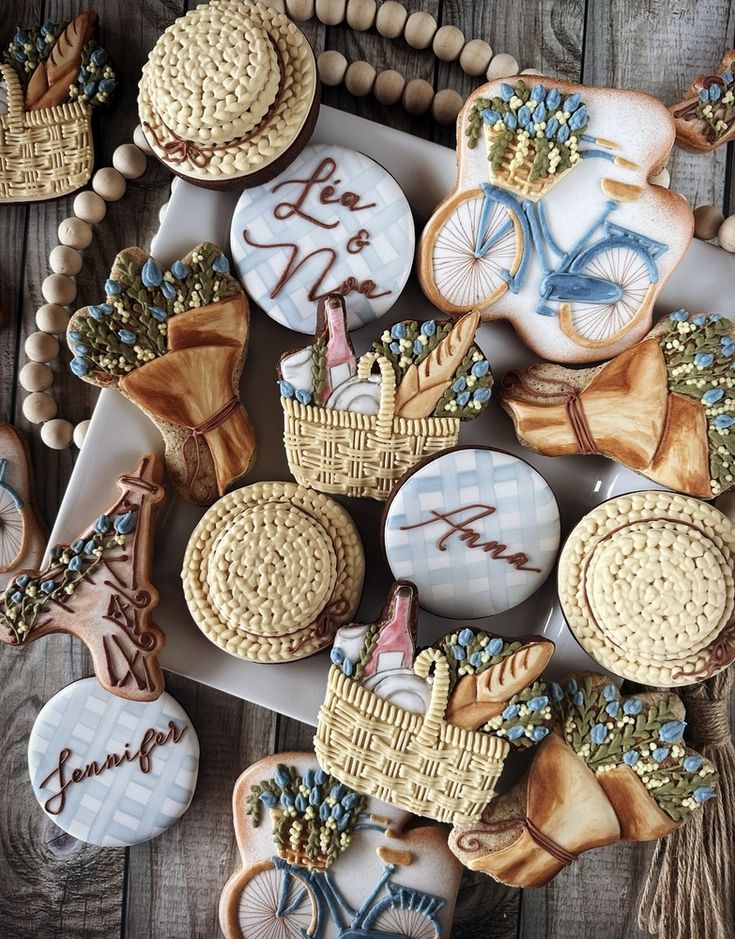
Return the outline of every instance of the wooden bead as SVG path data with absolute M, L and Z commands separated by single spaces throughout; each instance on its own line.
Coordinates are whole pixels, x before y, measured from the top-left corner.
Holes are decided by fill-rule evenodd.
M 83 250 L 88 247 L 91 243 L 93 235 L 92 230 L 88 223 L 73 216 L 63 220 L 59 225 L 58 230 L 58 237 L 61 244 L 79 250 Z
M 435 56 L 444 62 L 451 62 L 458 58 L 465 43 L 465 39 L 461 30 L 454 26 L 446 25 L 439 28 L 434 37 L 432 46 Z
M 403 30 L 408 16 L 406 8 L 400 3 L 394 1 L 396 0 L 388 0 L 388 2 L 382 3 L 378 10 L 376 18 L 376 27 L 378 32 L 386 38 L 391 39 L 397 38 Z
M 39 424 L 50 420 L 54 418 L 57 412 L 57 405 L 55 400 L 48 394 L 41 392 L 35 392 L 28 395 L 23 401 L 22 410 L 24 415 L 28 421 L 35 424 Z
M 133 139 L 136 146 L 143 151 L 143 153 L 149 156 L 153 155 L 153 151 L 145 136 L 145 134 L 141 125 L 137 125 L 134 130 L 133 135 Z
M 74 426 L 73 437 L 73 444 L 79 449 L 81 449 L 87 434 L 91 421 L 89 420 L 85 420 Z
M 459 58 L 459 62 L 461 67 L 466 74 L 475 77 L 485 74 L 492 58 L 492 49 L 485 40 L 477 39 L 471 39 L 462 49 Z
M 405 79 L 403 75 L 395 70 L 385 70 L 380 72 L 376 78 L 373 91 L 376 98 L 379 102 L 385 106 L 391 106 L 396 104 L 400 101 L 405 85 Z
M 519 66 L 517 60 L 511 55 L 507 53 L 499 53 L 492 58 L 486 72 L 486 77 L 488 81 L 504 78 L 518 74 Z
M 350 64 L 346 72 L 344 80 L 347 89 L 354 97 L 361 97 L 369 94 L 372 90 L 375 82 L 376 74 L 375 68 L 369 63 L 365 61 L 358 61 Z
M 79 218 L 90 224 L 95 224 L 100 222 L 105 217 L 107 209 L 106 203 L 104 199 L 92 190 L 85 190 L 77 195 L 74 200 L 73 207 L 74 214 Z
M 434 95 L 433 89 L 430 83 L 422 79 L 413 79 L 407 83 L 404 89 L 402 97 L 402 102 L 405 109 L 409 114 L 416 115 L 420 115 L 426 113 L 431 106 Z
M 95 173 L 92 180 L 92 186 L 95 192 L 103 198 L 107 202 L 119 200 L 124 195 L 126 188 L 126 182 L 121 173 L 112 167 L 104 167 Z
M 55 336 L 49 333 L 39 330 L 29 335 L 25 342 L 25 351 L 26 355 L 31 361 L 45 363 L 55 360 L 59 354 L 59 343 Z
M 728 217 L 723 221 L 718 230 L 717 236 L 720 246 L 725 250 L 731 252 L 735 252 L 735 215 Z
M 48 303 L 57 304 L 64 306 L 73 302 L 76 297 L 77 291 L 75 283 L 72 279 L 65 275 L 55 273 L 46 277 L 43 282 L 41 287 L 41 291 L 44 298 Z
M 82 256 L 79 251 L 74 248 L 61 244 L 52 249 L 49 258 L 50 267 L 53 272 L 70 276 L 78 274 L 82 266 Z
M 355 31 L 365 31 L 371 29 L 375 23 L 377 11 L 377 5 L 376 0 L 348 0 L 347 7 L 346 17 L 348 25 Z
M 66 331 L 70 317 L 64 307 L 56 304 L 49 303 L 41 306 L 36 313 L 36 324 L 39 330 L 48 333 L 59 335 Z
M 718 207 L 711 205 L 701 205 L 694 209 L 694 235 L 699 239 L 708 241 L 717 237 L 719 230 L 725 219 L 723 212 Z
M 46 364 L 39 362 L 32 361 L 26 363 L 19 372 L 19 381 L 23 389 L 29 392 L 41 392 L 46 390 L 52 386 L 54 379 L 54 374 L 52 369 Z
M 464 103 L 463 97 L 453 89 L 443 89 L 435 95 L 431 105 L 432 116 L 438 123 L 447 125 L 454 122 Z
M 520 75 L 543 75 L 544 71 L 534 67 L 529 67 L 524 69 L 519 72 Z
M 146 156 L 139 147 L 134 144 L 125 144 L 116 148 L 113 153 L 112 162 L 113 166 L 121 175 L 127 179 L 136 179 L 143 175 L 147 166 L 147 161 Z
M 422 50 L 428 48 L 431 44 L 437 29 L 437 23 L 435 17 L 429 13 L 420 11 L 411 14 L 408 18 L 404 30 L 404 37 L 408 45 L 417 50 Z
M 326 25 L 331 26 L 335 26 L 340 24 L 344 20 L 346 7 L 346 0 L 316 0 L 315 7 L 317 18 Z
M 667 167 L 663 167 L 660 171 L 649 178 L 649 182 L 654 185 L 657 185 L 663 188 L 669 188 L 670 186 L 671 178 L 670 173 Z
M 343 82 L 348 63 L 345 57 L 341 52 L 334 50 L 329 50 L 322 53 L 319 57 L 317 61 L 320 81 L 325 85 L 330 86 L 338 86 Z
M 43 442 L 50 448 L 60 450 L 68 448 L 72 441 L 74 428 L 72 424 L 68 420 L 56 418 L 57 419 L 50 420 L 42 426 L 40 435 Z

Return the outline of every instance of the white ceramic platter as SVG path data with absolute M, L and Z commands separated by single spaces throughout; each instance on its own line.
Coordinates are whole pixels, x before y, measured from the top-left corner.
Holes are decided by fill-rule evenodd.
M 155 618 L 168 637 L 161 658 L 164 668 L 314 725 L 323 694 L 329 661 L 327 653 L 284 665 L 260 665 L 246 662 L 219 649 L 202 635 L 188 614 L 179 577 L 185 542 L 203 512 L 173 496 L 160 515 L 153 577 L 162 598 Z M 140 410 L 112 390 L 102 392 L 51 536 L 51 544 L 70 540 L 114 499 L 116 477 L 134 468 L 140 456 L 149 450 L 163 451 L 160 434 Z M 383 164 L 398 179 L 420 224 L 455 183 L 454 151 L 330 108 L 322 108 L 314 140 L 354 147 Z M 657 487 L 642 477 L 605 459 L 592 457 L 544 458 L 518 446 L 510 421 L 494 398 L 484 415 L 462 427 L 460 443 L 491 445 L 523 456 L 544 475 L 558 498 L 562 521 L 562 538 L 595 503 L 627 491 Z M 290 479 L 281 440 L 282 417 L 274 370 L 281 353 L 306 342 L 306 337 L 290 332 L 254 308 L 248 359 L 241 392 L 258 434 L 258 458 L 248 481 Z M 166 264 L 183 255 L 199 240 L 212 240 L 226 249 L 231 216 L 238 194 L 215 193 L 177 181 L 164 221 L 151 249 Z M 657 309 L 661 314 L 683 306 L 693 312 L 719 311 L 735 317 L 735 257 L 702 242 L 694 242 L 679 268 L 664 287 Z M 543 587 L 521 605 L 502 614 L 473 622 L 505 635 L 544 634 L 558 644 L 550 674 L 594 666 L 570 634 L 558 607 L 554 572 Z M 381 504 L 368 500 L 340 499 L 356 520 L 365 544 L 368 572 L 359 618 L 370 623 L 383 605 L 390 578 L 380 547 Z M 534 360 L 506 323 L 483 325 L 478 340 L 491 363 L 497 383 L 506 370 Z M 430 318 L 435 312 L 412 279 L 385 321 Z M 422 612 L 419 641 L 426 645 L 454 627 L 456 623 Z M 374 324 L 352 335 L 358 354 L 365 352 L 378 332 Z M 732 506 L 735 500 L 725 495 L 721 507 Z

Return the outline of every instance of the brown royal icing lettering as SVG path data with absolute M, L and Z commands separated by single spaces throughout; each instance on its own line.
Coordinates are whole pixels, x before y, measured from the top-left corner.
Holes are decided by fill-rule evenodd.
M 57 765 L 47 777 L 40 784 L 41 789 L 45 788 L 51 779 L 56 778 L 57 791 L 47 799 L 44 805 L 45 810 L 53 815 L 58 815 L 64 807 L 68 787 L 93 776 L 97 776 L 124 763 L 138 763 L 140 769 L 143 774 L 149 774 L 151 767 L 151 754 L 156 748 L 169 742 L 178 743 L 187 729 L 187 724 L 179 730 L 173 720 L 169 721 L 167 731 L 149 728 L 145 731 L 140 746 L 132 754 L 127 743 L 122 753 L 108 753 L 101 762 L 91 761 L 83 767 L 72 769 L 70 775 L 66 764 L 73 753 L 67 746 L 60 751 Z
M 530 557 L 524 552 L 506 554 L 507 545 L 494 540 L 482 542 L 480 533 L 471 527 L 473 523 L 496 513 L 496 507 L 482 504 L 472 504 L 447 512 L 430 511 L 430 517 L 425 521 L 406 526 L 400 526 L 402 531 L 421 528 L 443 522 L 447 528 L 435 543 L 439 551 L 446 551 L 446 542 L 455 534 L 471 549 L 478 549 L 490 554 L 493 559 L 503 560 L 520 571 L 540 573 L 540 569 L 527 566 Z M 479 510 L 468 518 L 462 519 L 462 514 L 474 510 Z

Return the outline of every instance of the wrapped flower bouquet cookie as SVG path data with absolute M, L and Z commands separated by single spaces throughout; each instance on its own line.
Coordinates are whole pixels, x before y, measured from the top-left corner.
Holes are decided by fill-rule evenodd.
M 677 142 L 687 149 L 697 152 L 708 152 L 732 140 L 735 135 L 735 48 L 725 53 L 714 74 L 700 75 L 694 79 L 683 100 L 670 108 L 676 127 Z
M 12 425 L 0 422 L 0 589 L 5 588 L 19 569 L 36 567 L 41 563 L 46 541 L 43 525 L 36 510 L 33 489 L 30 454 L 24 436 Z

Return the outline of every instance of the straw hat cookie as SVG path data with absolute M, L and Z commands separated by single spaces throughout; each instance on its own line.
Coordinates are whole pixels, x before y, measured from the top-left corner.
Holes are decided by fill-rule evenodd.
M 186 600 L 193 619 L 209 639 L 232 654 L 260 662 L 283 662 L 311 655 L 330 643 L 336 629 L 354 615 L 361 595 L 364 576 L 364 554 L 359 535 L 348 513 L 332 500 L 292 483 L 262 482 L 231 492 L 210 508 L 193 531 L 184 556 L 182 576 Z
M 180 17 L 165 31 L 151 51 L 140 81 L 138 105 L 142 127 L 153 152 L 168 168 L 194 184 L 216 189 L 239 188 L 257 185 L 277 174 L 294 159 L 309 139 L 315 123 L 319 104 L 315 57 L 304 35 L 285 15 L 265 5 L 244 0 L 214 0 Z
M 707 679 L 728 666 L 735 658 L 735 525 L 715 507 L 692 498 L 659 490 L 623 495 L 599 505 L 576 525 L 561 553 L 558 574 L 559 598 L 569 626 L 584 649 L 601 665 L 624 678 L 653 686 L 668 687 L 690 684 Z

